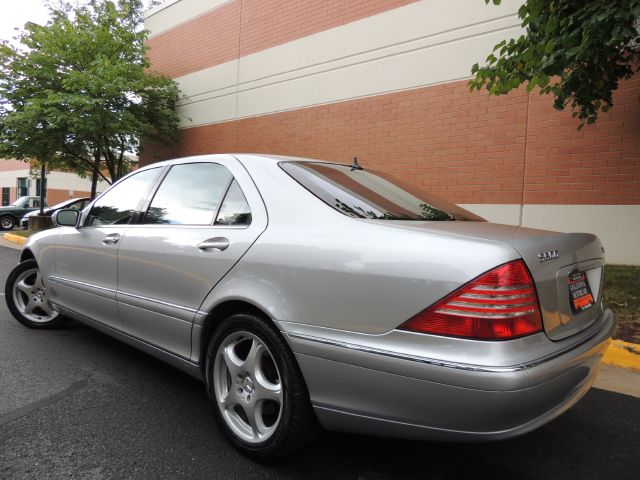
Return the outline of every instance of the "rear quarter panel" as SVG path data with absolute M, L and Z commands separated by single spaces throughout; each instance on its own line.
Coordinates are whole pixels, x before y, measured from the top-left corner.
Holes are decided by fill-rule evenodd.
M 370 334 L 380 334 L 388 332 L 471 279 L 500 264 L 518 258 L 516 251 L 500 243 L 473 239 L 453 238 L 443 235 L 396 231 L 385 227 L 345 217 L 339 218 L 332 224 L 317 224 L 305 228 L 281 227 L 272 224 L 241 260 L 214 290 L 201 309 L 208 312 L 220 302 L 230 299 L 243 299 L 265 310 L 274 320 Z

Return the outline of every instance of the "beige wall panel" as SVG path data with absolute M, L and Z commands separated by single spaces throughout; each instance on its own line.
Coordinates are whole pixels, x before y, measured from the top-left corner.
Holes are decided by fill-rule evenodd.
M 238 118 L 258 115 L 391 92 L 463 79 L 470 75 L 470 66 L 479 58 L 487 54 L 487 47 L 496 43 L 506 36 L 517 34 L 518 28 L 504 31 L 483 35 L 481 39 L 474 37 L 440 45 L 433 48 L 425 48 L 324 72 L 320 74 L 301 77 L 250 90 L 240 91 L 238 101 Z
M 234 60 L 217 66 L 189 74 L 176 79 L 185 98 L 180 103 L 177 113 L 181 116 L 180 126 L 184 128 L 203 124 L 220 122 L 236 118 L 237 96 L 238 60 Z
M 518 204 L 460 204 L 460 206 L 484 218 L 489 222 L 512 225 L 518 225 L 520 220 L 521 206 Z
M 567 232 L 588 232 L 596 234 L 601 239 L 606 250 L 605 256 L 607 263 L 615 263 L 640 265 L 640 205 L 524 205 L 523 224 L 528 227 Z
M 29 177 L 29 168 L 21 170 L 5 171 L 0 171 L 0 188 L 5 187 L 11 187 L 15 188 L 17 184 L 16 183 L 17 178 L 25 177 Z
M 150 36 L 156 35 L 183 23 L 231 1 L 232 0 L 166 0 L 163 4 L 151 9 L 144 14 L 145 20 L 145 28 L 150 31 Z
M 527 227 L 548 230 L 566 232 L 586 232 L 596 234 L 601 240 L 606 250 L 605 256 L 607 263 L 640 265 L 640 205 L 534 205 L 524 205 L 523 214 L 523 225 Z M 492 222 L 517 225 L 519 221 L 521 206 L 516 204 L 501 205 L 493 204 L 461 204 L 461 206 L 483 217 Z
M 458 80 L 469 77 L 472 63 L 483 60 L 494 45 L 501 39 L 518 35 L 521 31 L 516 13 L 520 0 L 508 0 L 499 8 L 492 8 L 474 0 L 455 2 L 443 0 L 430 0 L 408 5 L 262 51 L 233 61 L 177 78 L 185 98 L 179 112 L 193 121 L 183 119 L 181 126 L 188 127 L 259 115 Z M 238 93 L 237 101 L 226 97 L 233 97 L 236 84 Z

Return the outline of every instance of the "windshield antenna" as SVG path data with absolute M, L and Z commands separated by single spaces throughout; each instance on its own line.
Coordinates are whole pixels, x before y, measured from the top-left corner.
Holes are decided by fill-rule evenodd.
M 363 168 L 358 164 L 357 157 L 354 157 L 353 162 L 351 166 L 351 171 L 358 170 L 363 170 Z

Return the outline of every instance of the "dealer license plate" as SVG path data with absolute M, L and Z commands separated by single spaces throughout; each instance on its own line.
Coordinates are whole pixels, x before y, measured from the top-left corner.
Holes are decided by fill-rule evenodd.
M 569 292 L 571 308 L 574 313 L 579 313 L 592 308 L 595 303 L 595 300 L 588 282 L 585 272 L 575 272 L 569 274 L 568 278 L 569 286 Z

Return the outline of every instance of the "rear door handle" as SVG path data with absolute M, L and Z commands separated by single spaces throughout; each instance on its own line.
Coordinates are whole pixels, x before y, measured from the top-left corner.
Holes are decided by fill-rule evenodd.
M 114 233 L 106 236 L 102 241 L 103 244 L 108 245 L 114 245 L 118 243 L 121 237 L 119 233 Z
M 230 244 L 228 239 L 224 237 L 217 237 L 208 239 L 198 244 L 197 246 L 200 250 L 205 251 L 213 250 L 222 251 L 228 248 Z

